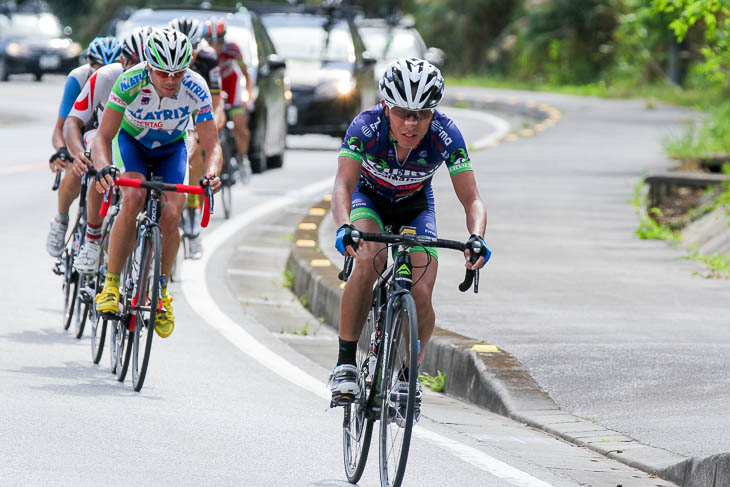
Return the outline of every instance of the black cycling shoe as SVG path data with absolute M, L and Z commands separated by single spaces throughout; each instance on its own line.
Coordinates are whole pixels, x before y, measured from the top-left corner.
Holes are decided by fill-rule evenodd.
M 399 379 L 396 383 L 391 394 L 391 401 L 397 405 L 397 411 L 395 415 L 394 420 L 399 427 L 404 428 L 407 409 L 408 389 L 408 382 Z M 421 384 L 417 384 L 416 388 L 414 424 L 418 422 L 420 416 L 423 388 Z
M 355 365 L 347 364 L 342 364 L 335 367 L 330 376 L 328 385 L 332 394 L 332 398 L 330 407 L 342 406 L 347 405 L 354 401 L 360 394 L 360 388 L 358 383 L 359 377 L 358 370 Z

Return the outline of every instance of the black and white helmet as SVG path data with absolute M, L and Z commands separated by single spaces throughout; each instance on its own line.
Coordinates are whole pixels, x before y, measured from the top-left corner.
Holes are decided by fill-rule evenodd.
M 145 54 L 145 58 L 149 66 L 155 69 L 171 73 L 182 71 L 189 67 L 192 61 L 193 55 L 192 47 L 190 42 L 186 35 L 176 30 L 169 28 L 161 28 L 153 30 L 147 40 Z
M 187 16 L 181 16 L 170 21 L 168 25 L 169 27 L 185 34 L 195 48 L 203 36 L 203 26 L 201 22 L 196 19 L 185 17 Z
M 411 110 L 433 109 L 442 101 L 444 90 L 444 81 L 439 69 L 423 59 L 413 58 L 401 58 L 389 65 L 379 83 L 379 93 L 389 108 L 399 107 Z
M 145 60 L 145 51 L 147 38 L 153 29 L 149 26 L 137 27 L 124 37 L 122 43 L 122 54 L 127 61 L 132 64 L 136 64 Z

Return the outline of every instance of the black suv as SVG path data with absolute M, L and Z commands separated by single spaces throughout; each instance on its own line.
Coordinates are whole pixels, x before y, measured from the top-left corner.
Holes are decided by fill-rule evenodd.
M 297 134 L 310 133 L 320 133 L 342 137 L 356 115 L 377 102 L 377 87 L 373 80 L 375 59 L 368 53 L 351 18 L 335 10 L 297 7 L 287 10 L 279 6 L 280 11 L 261 10 L 262 20 L 278 51 L 287 61 L 287 76 L 291 82 L 292 104 L 288 112 L 289 133 Z
M 24 11 L 18 12 L 7 10 L 0 10 L 0 81 L 7 81 L 10 74 L 32 73 L 39 82 L 44 73 L 60 73 L 65 74 L 78 65 L 81 46 L 69 38 L 70 28 L 63 28 L 57 17 L 49 12 L 41 11 Z
M 143 26 L 161 27 L 166 25 L 170 20 L 182 16 L 197 19 L 202 22 L 208 19 L 223 18 L 227 25 L 226 41 L 235 42 L 241 50 L 248 72 L 252 76 L 255 86 L 254 109 L 249 126 L 252 133 L 249 151 L 249 156 L 254 172 L 261 172 L 267 168 L 279 167 L 282 165 L 287 129 L 286 116 L 290 94 L 284 75 L 285 62 L 278 57 L 274 47 L 258 17 L 255 13 L 243 8 L 233 11 L 198 9 L 146 8 L 133 12 L 126 20 L 117 22 L 115 35 L 119 38 L 134 27 Z

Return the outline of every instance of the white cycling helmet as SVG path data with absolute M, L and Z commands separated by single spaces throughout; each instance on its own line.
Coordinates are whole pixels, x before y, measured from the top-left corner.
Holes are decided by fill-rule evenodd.
M 167 27 L 165 28 L 154 29 L 152 33 L 148 36 L 145 52 L 145 57 L 148 64 L 152 68 L 170 73 L 180 72 L 186 69 L 191 64 L 193 56 L 192 46 L 188 38 L 183 33 Z
M 203 25 L 197 19 L 189 18 L 185 16 L 181 16 L 170 21 L 168 25 L 169 27 L 185 34 L 193 45 L 196 46 L 202 38 L 203 34 Z
M 137 27 L 124 37 L 122 41 L 122 55 L 133 64 L 136 64 L 145 60 L 145 51 L 147 38 L 153 29 L 149 26 L 144 27 Z
M 423 59 L 415 58 L 401 58 L 389 65 L 379 83 L 379 92 L 388 107 L 399 107 L 411 110 L 433 109 L 442 101 L 444 90 L 444 81 L 439 69 Z

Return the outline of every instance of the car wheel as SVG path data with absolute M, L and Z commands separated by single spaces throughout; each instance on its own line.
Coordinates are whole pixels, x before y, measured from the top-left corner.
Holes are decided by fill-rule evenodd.
M 268 169 L 277 168 L 281 168 L 283 165 L 283 154 L 278 154 L 267 158 L 267 167 Z
M 5 58 L 0 58 L 0 81 L 8 81 L 9 74 L 7 68 L 7 62 Z
M 42 81 L 43 72 L 36 72 L 34 73 L 35 79 L 35 81 L 38 82 Z
M 252 173 L 257 174 L 264 172 L 267 168 L 267 159 L 265 154 L 266 120 L 264 119 L 262 123 L 257 127 L 256 134 L 257 143 L 254 148 L 254 144 L 250 144 L 249 155 Z

